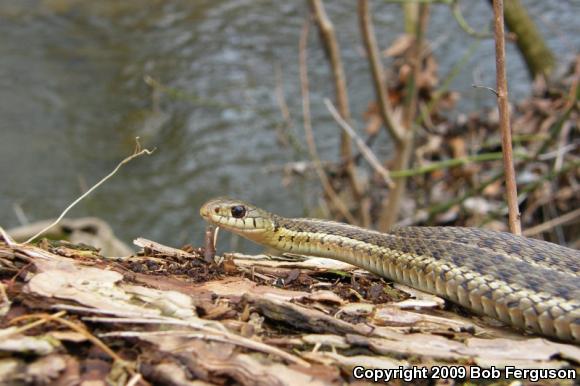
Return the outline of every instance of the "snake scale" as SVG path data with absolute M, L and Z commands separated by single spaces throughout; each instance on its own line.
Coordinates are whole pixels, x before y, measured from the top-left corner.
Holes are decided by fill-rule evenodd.
M 545 336 L 580 344 L 580 251 L 550 243 L 506 233 L 473 228 L 451 227 L 409 227 L 382 233 L 350 225 L 325 220 L 284 218 L 241 201 L 219 198 L 206 202 L 199 211 L 206 221 L 240 235 L 259 244 L 287 252 L 337 259 L 368 270 L 386 278 L 442 297 L 477 313 L 497 319 L 517 329 L 530 331 Z

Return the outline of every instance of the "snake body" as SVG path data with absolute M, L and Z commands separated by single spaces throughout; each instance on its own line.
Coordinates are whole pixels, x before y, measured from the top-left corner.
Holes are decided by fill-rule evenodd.
M 215 199 L 204 204 L 199 213 L 209 222 L 238 234 L 259 244 L 287 252 L 337 259 L 368 270 L 381 276 L 442 297 L 473 311 L 499 320 L 513 327 L 569 342 L 580 343 L 580 251 L 550 243 L 505 233 L 473 228 L 451 227 L 409 227 L 383 233 L 326 220 L 284 218 L 241 201 L 228 199 Z

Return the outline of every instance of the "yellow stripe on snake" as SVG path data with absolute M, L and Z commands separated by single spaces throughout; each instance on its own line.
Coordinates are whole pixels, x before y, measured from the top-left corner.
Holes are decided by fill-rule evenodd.
M 505 233 L 473 228 L 449 227 L 409 227 L 383 233 L 326 220 L 284 218 L 238 200 L 215 199 L 205 203 L 199 212 L 205 220 L 264 246 L 272 247 L 281 251 L 337 259 L 368 270 L 386 278 L 442 297 L 476 312 L 502 321 L 518 329 L 525 329 L 545 336 L 576 343 L 580 343 L 580 251 L 541 241 Z

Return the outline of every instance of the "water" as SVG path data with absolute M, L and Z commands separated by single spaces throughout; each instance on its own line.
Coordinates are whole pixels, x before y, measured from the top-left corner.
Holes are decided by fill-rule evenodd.
M 284 214 L 298 216 L 317 203 L 319 188 L 315 181 L 283 186 L 280 174 L 268 172 L 266 167 L 307 158 L 305 154 L 277 145 L 276 128 L 284 123 L 275 96 L 278 67 L 294 126 L 289 129 L 302 140 L 301 102 L 298 75 L 298 40 L 305 13 L 305 2 L 274 2 L 249 0 L 223 1 L 101 0 L 95 3 L 76 0 L 0 1 L 0 192 L 0 224 L 7 228 L 20 224 L 14 207 L 20 207 L 30 221 L 56 216 L 84 190 L 113 169 L 115 165 L 132 151 L 135 136 L 140 135 L 145 146 L 158 148 L 153 156 L 136 159 L 70 213 L 72 217 L 95 215 L 107 220 L 122 239 L 129 242 L 138 235 L 176 246 L 201 242 L 203 225 L 197 210 L 206 199 L 221 195 L 239 197 Z M 354 1 L 327 2 L 327 11 L 338 28 L 354 120 L 362 127 L 362 115 L 373 96 L 366 60 L 363 56 Z M 578 50 L 578 2 L 529 0 L 524 2 L 538 21 L 546 39 L 562 63 L 567 63 Z M 313 122 L 321 155 L 328 160 L 337 158 L 338 132 L 321 100 L 334 94 L 328 76 L 328 66 L 313 32 L 309 50 Z M 471 89 L 472 82 L 494 86 L 493 41 L 484 41 L 451 86 L 463 95 L 459 108 L 465 111 L 495 104 L 487 91 Z M 442 78 L 474 41 L 459 29 L 446 6 L 433 6 L 428 37 L 434 42 Z M 400 7 L 386 2 L 373 2 L 380 47 L 386 48 L 402 29 Z M 512 100 L 526 95 L 530 88 L 527 73 L 515 49 L 508 46 L 508 71 Z M 467 20 L 477 29 L 488 27 L 492 12 L 486 2 L 472 2 L 463 6 Z M 156 95 L 143 79 L 147 75 L 169 87 L 181 91 L 182 95 Z M 381 134 L 376 150 L 383 155 L 389 150 L 387 135 Z

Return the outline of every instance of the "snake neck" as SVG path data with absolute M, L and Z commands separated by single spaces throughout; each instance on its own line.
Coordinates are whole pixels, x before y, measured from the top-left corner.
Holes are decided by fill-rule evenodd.
M 273 216 L 274 229 L 269 233 L 264 235 L 262 240 L 255 240 L 262 244 L 276 249 L 285 252 L 330 258 L 353 264 L 379 274 L 383 274 L 382 270 L 377 270 L 374 266 L 368 263 L 368 256 L 376 256 L 381 255 L 383 259 L 396 256 L 388 253 L 377 244 L 380 239 L 384 240 L 392 237 L 387 234 L 366 230 L 358 227 L 336 222 L 312 219 L 288 219 L 278 216 Z

